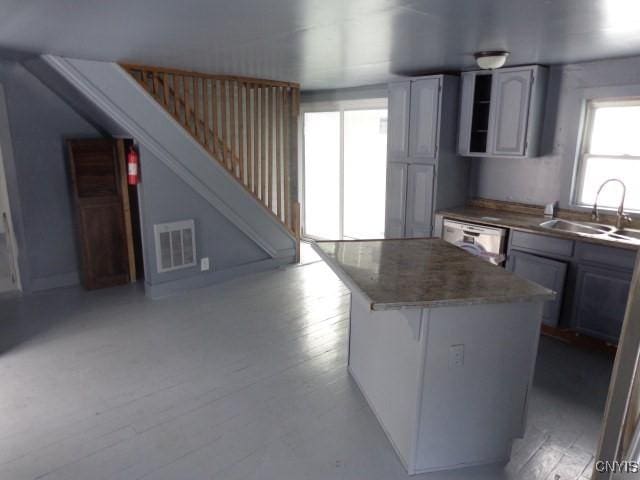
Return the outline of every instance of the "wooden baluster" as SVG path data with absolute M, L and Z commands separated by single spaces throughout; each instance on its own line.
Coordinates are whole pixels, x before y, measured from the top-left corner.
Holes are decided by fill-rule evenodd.
M 180 119 L 179 118 L 177 103 L 177 95 L 176 80 L 175 75 L 171 75 L 171 83 L 173 92 L 171 105 L 172 103 L 173 114 L 176 119 Z
M 253 87 L 251 84 L 247 84 L 246 95 L 246 110 L 247 114 L 246 129 L 246 147 L 247 155 L 246 153 L 247 163 L 247 187 L 255 194 L 253 174 L 254 176 L 253 159 L 253 147 L 252 143 L 253 139 L 253 104 L 252 100 L 253 94 Z
M 219 101 L 217 95 L 217 80 L 213 79 L 211 85 L 212 116 L 212 122 L 213 136 L 212 140 L 213 144 L 213 151 L 218 161 L 224 164 L 224 159 L 220 158 L 219 147 L 219 138 L 218 117 Z
M 230 144 L 231 152 L 232 170 L 235 177 L 239 178 L 238 152 L 236 142 L 237 131 L 236 108 L 236 81 L 229 81 L 230 93 L 229 97 L 230 107 L 230 137 L 231 135 Z
M 282 219 L 282 177 L 281 152 L 281 103 L 282 99 L 280 86 L 275 88 L 276 95 L 275 98 L 275 150 L 276 174 L 276 198 L 275 211 L 278 218 Z
M 169 97 L 170 99 L 169 90 L 168 77 L 167 73 L 163 73 L 162 78 L 163 78 L 162 83 L 163 83 L 164 97 L 164 105 L 167 110 L 170 111 L 169 104 Z
M 149 82 L 149 74 L 146 70 L 142 70 L 142 72 L 143 84 L 146 91 L 152 95 L 153 95 L 152 86 Z
M 158 78 L 156 72 L 152 72 L 152 76 L 153 94 L 153 95 L 159 103 L 160 101 L 159 87 Z
M 262 108 L 261 109 L 261 146 L 262 190 L 263 194 L 262 197 L 263 202 L 267 207 L 269 204 L 269 194 L 270 190 L 267 189 L 268 175 L 267 148 L 267 89 L 265 86 L 261 91 Z
M 201 127 L 200 129 L 199 100 L 199 79 L 196 77 L 191 77 L 192 92 L 193 98 L 194 125 L 194 131 L 196 139 L 200 142 L 200 135 Z
M 210 146 L 210 127 L 209 110 L 208 79 L 204 78 L 203 77 L 202 82 L 203 113 L 204 117 L 204 145 L 206 150 L 211 151 Z
M 254 94 L 255 98 L 254 107 L 255 110 L 254 115 L 255 126 L 254 124 L 254 159 L 255 165 L 254 165 L 256 180 L 255 191 L 261 201 L 263 197 L 262 182 L 262 175 L 263 173 L 261 163 L 262 158 L 261 153 L 261 121 L 260 123 L 262 109 L 261 106 L 261 88 L 256 84 Z
M 223 162 L 227 169 L 230 170 L 228 159 L 228 148 L 227 127 L 226 114 L 227 106 L 226 81 L 222 80 L 220 85 L 221 89 L 220 95 L 221 115 L 222 138 L 221 145 L 223 160 Z
M 178 103 L 180 110 L 181 114 L 181 122 L 184 128 L 189 129 L 188 114 L 186 109 L 185 98 L 185 87 L 184 78 L 181 74 L 178 78 L 179 82 L 179 92 Z
M 268 117 L 269 125 L 267 133 L 268 133 L 268 139 L 269 165 L 268 169 L 269 173 L 269 208 L 274 211 L 275 196 L 276 191 L 274 183 L 275 172 L 274 149 L 274 139 L 274 100 L 275 96 L 273 87 L 268 87 L 269 96 L 268 101 L 269 106 L 268 111 Z
M 268 126 L 267 130 L 268 140 L 267 146 L 268 150 L 269 196 L 269 202 L 268 206 L 272 212 L 275 200 L 274 196 L 275 192 L 274 183 L 274 157 L 273 153 L 274 141 L 274 90 L 270 85 L 267 89 L 268 93 Z
M 245 85 L 242 83 L 238 83 L 238 145 L 240 170 L 239 174 L 243 185 L 247 186 L 247 181 L 245 178 L 245 161 L 246 157 L 244 152 L 245 148 L 244 138 L 245 118 L 245 114 L 246 110 L 245 105 Z
M 297 188 L 292 188 L 297 185 L 298 167 L 298 126 L 299 104 L 299 95 L 300 91 L 296 88 L 292 88 L 291 104 L 292 108 L 291 107 L 290 150 L 290 159 L 289 163 L 290 173 L 289 178 L 291 186 L 290 188 L 292 207 L 294 203 L 299 204 Z M 298 229 L 300 231 L 301 224 Z
M 284 179 L 284 189 L 285 223 L 289 229 L 293 230 L 293 226 L 291 220 L 291 200 L 290 189 L 289 166 L 289 157 L 290 145 L 289 132 L 290 130 L 289 125 L 291 120 L 290 109 L 290 103 L 289 101 L 291 89 L 286 89 L 284 97 L 283 132 L 284 143 L 283 154 L 283 161 L 284 171 L 283 175 Z

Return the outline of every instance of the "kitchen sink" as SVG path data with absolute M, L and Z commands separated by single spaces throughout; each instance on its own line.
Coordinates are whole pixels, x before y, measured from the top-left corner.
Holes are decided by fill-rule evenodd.
M 616 230 L 609 235 L 613 238 L 617 238 L 622 237 L 622 239 L 631 239 L 640 240 L 640 230 L 624 229 L 619 229 L 621 230 Z
M 551 230 L 563 231 L 583 235 L 594 236 L 599 235 L 605 235 L 613 232 L 615 228 L 611 226 L 599 224 L 576 222 L 560 219 L 553 219 L 541 223 L 540 226 Z

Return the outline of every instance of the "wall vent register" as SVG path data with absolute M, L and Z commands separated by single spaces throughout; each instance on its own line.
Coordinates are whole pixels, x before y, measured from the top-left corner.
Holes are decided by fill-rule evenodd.
M 194 219 L 154 225 L 154 230 L 157 270 L 160 273 L 196 266 L 195 228 Z

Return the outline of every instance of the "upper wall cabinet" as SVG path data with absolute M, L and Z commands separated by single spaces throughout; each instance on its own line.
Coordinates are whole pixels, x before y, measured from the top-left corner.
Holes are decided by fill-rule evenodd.
M 388 112 L 388 153 L 390 161 L 396 159 L 402 162 L 408 155 L 409 121 L 410 101 L 411 83 L 408 81 L 391 83 L 388 88 L 389 103 Z
M 508 68 L 492 71 L 466 72 L 462 74 L 462 88 L 458 148 L 460 155 L 475 156 L 532 157 L 538 155 L 541 126 L 545 100 L 547 77 L 547 68 L 538 66 Z
M 440 77 L 417 80 L 413 82 L 411 90 L 410 121 L 411 128 L 409 134 L 409 151 L 411 157 L 429 158 L 435 159 L 437 150 L 437 138 L 440 94 Z

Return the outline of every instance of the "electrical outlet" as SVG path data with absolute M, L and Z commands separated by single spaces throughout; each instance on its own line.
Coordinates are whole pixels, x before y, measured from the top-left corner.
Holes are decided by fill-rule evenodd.
M 464 366 L 464 344 L 459 344 L 450 346 L 449 353 L 449 364 L 450 368 L 456 368 Z
M 200 265 L 201 271 L 207 271 L 210 269 L 210 265 L 209 258 L 207 257 L 203 257 L 200 261 Z

